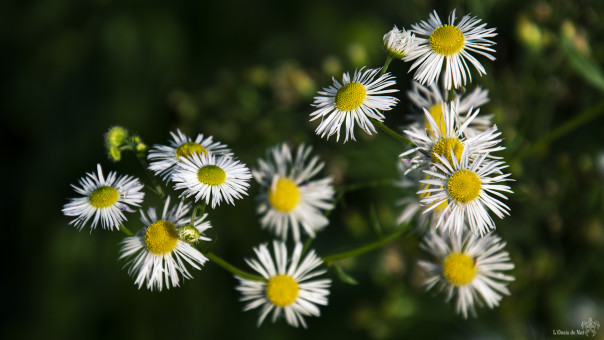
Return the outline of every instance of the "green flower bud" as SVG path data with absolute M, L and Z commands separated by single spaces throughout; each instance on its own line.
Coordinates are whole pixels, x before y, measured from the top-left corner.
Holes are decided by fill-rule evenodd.
M 124 128 L 120 126 L 115 126 L 111 128 L 110 128 L 108 132 L 106 133 L 105 138 L 106 142 L 109 147 L 118 147 L 122 145 L 125 141 L 128 135 L 128 131 Z
M 178 228 L 178 237 L 179 239 L 188 243 L 194 243 L 198 241 L 200 237 L 200 232 L 194 227 L 190 225 L 187 225 L 182 227 Z
M 146 144 L 142 143 L 138 143 L 136 146 L 136 151 L 139 152 L 144 152 L 148 149 L 147 148 Z
M 110 146 L 109 149 L 109 159 L 114 162 L 119 162 L 121 159 L 121 153 L 117 147 L 115 146 Z

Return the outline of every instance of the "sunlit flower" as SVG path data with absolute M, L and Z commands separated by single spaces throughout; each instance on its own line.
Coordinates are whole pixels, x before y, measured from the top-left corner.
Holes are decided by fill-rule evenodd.
M 206 204 L 211 203 L 212 208 L 220 204 L 222 200 L 234 205 L 234 199 L 241 199 L 243 195 L 247 195 L 247 190 L 251 176 L 249 170 L 246 165 L 237 160 L 233 159 L 227 155 L 217 158 L 212 154 L 195 154 L 178 162 L 179 169 L 174 174 L 172 178 L 175 183 L 174 189 L 185 189 L 181 196 L 187 197 L 194 196 L 196 201 L 205 200 Z
M 484 304 L 491 309 L 499 305 L 503 295 L 511 295 L 507 287 L 509 282 L 514 280 L 513 276 L 503 274 L 502 272 L 513 269 L 514 265 L 510 260 L 508 252 L 503 250 L 506 243 L 502 242 L 500 238 L 492 234 L 479 238 L 468 232 L 457 234 L 432 232 L 423 239 L 421 247 L 433 257 L 432 261 L 419 261 L 419 265 L 427 272 L 425 285 L 428 290 L 436 286 L 438 290 L 445 292 L 447 302 L 454 299 L 457 312 L 467 318 L 469 311 L 474 317 L 476 314 L 475 305 L 481 306 Z
M 314 237 L 316 232 L 326 226 L 329 221 L 324 215 L 324 210 L 332 209 L 334 191 L 331 178 L 311 180 L 324 166 L 316 155 L 309 160 L 312 148 L 300 144 L 294 157 L 286 144 L 281 144 L 271 149 L 268 160 L 259 160 L 259 168 L 252 171 L 253 176 L 261 186 L 260 201 L 258 211 L 262 216 L 261 222 L 264 228 L 268 228 L 283 239 L 287 239 L 288 230 L 291 229 L 295 242 L 300 240 L 300 227 L 310 236 Z
M 462 125 L 457 114 L 458 107 L 453 101 L 450 105 L 442 104 L 440 117 L 442 121 L 437 122 L 428 110 L 424 109 L 424 117 L 430 128 L 426 129 L 413 126 L 404 131 L 416 147 L 403 153 L 399 157 L 405 162 L 409 162 L 413 165 L 407 171 L 432 167 L 434 163 L 440 163 L 438 155 L 442 156 L 452 164 L 452 157 L 460 158 L 463 151 L 467 149 L 469 157 L 473 159 L 479 155 L 489 152 L 489 158 L 499 158 L 491 154 L 506 149 L 499 145 L 501 132 L 494 126 L 477 135 L 467 138 L 465 133 L 467 128 L 478 114 L 480 110 L 469 110 Z M 412 160 L 405 158 L 414 153 Z
M 481 106 L 489 102 L 488 91 L 478 87 L 469 93 L 456 93 L 450 101 L 448 91 L 441 91 L 440 87 L 435 84 L 426 87 L 412 80 L 411 90 L 407 92 L 407 96 L 412 104 L 419 112 L 409 115 L 416 127 L 421 129 L 425 128 L 431 131 L 431 127 L 424 114 L 423 109 L 426 109 L 443 132 L 444 131 L 443 104 L 447 104 L 452 100 L 455 104 L 456 110 L 459 119 L 459 123 L 463 125 L 468 118 L 473 109 L 477 109 Z M 492 126 L 492 122 L 493 114 L 487 115 L 478 115 L 474 117 L 464 130 L 464 134 L 470 138 L 486 130 Z
M 317 135 L 329 137 L 336 133 L 336 140 L 339 140 L 341 127 L 346 122 L 344 142 L 348 141 L 349 135 L 352 140 L 356 140 L 354 134 L 355 123 L 369 135 L 376 131 L 371 119 L 382 122 L 385 118 L 381 111 L 391 110 L 399 100 L 386 94 L 397 92 L 397 89 L 387 88 L 396 84 L 393 76 L 389 73 L 377 76 L 382 69 L 362 69 L 355 71 L 353 78 L 351 79 L 349 73 L 344 73 L 341 85 L 334 77 L 332 85 L 318 92 L 319 96 L 315 96 L 313 106 L 317 108 L 311 115 L 311 121 L 321 118 L 321 122 L 316 130 Z
M 265 243 L 254 249 L 257 259 L 246 259 L 247 264 L 263 277 L 267 281 L 255 281 L 236 276 L 240 283 L 236 288 L 242 294 L 241 301 L 247 302 L 244 311 L 261 307 L 258 325 L 259 327 L 270 312 L 274 323 L 283 313 L 288 324 L 294 327 L 307 327 L 304 317 L 311 316 L 320 316 L 320 311 L 317 305 L 327 305 L 331 279 L 309 280 L 326 272 L 324 269 L 316 270 L 324 262 L 315 254 L 314 250 L 310 250 L 300 263 L 303 245 L 297 242 L 290 261 L 288 261 L 288 254 L 285 243 L 278 241 L 273 241 L 274 261 Z
M 202 236 L 203 231 L 211 227 L 210 222 L 204 222 L 207 214 L 196 218 L 193 225 L 189 225 L 192 217 L 187 216 L 192 206 L 181 202 L 171 208 L 169 196 L 165 203 L 161 216 L 157 216 L 155 208 L 149 208 L 147 214 L 141 211 L 141 220 L 145 226 L 133 236 L 125 238 L 120 249 L 120 259 L 129 258 L 126 264 L 129 275 L 135 277 L 135 283 L 139 289 L 145 284 L 147 289 L 160 291 L 164 288 L 178 287 L 181 279 L 191 279 L 192 277 L 187 268 L 187 265 L 199 270 L 208 259 L 190 244 L 197 241 L 210 239 Z M 178 237 L 184 234 L 190 235 L 195 234 L 195 239 L 189 239 L 184 240 Z M 194 228 L 198 233 L 192 233 L 186 229 Z M 182 229 L 188 233 L 180 233 Z
M 465 85 L 468 78 L 471 82 L 471 74 L 467 62 L 468 60 L 480 74 L 486 74 L 484 67 L 472 54 L 480 54 L 491 60 L 496 59 L 489 53 L 496 51 L 489 47 L 496 43 L 488 39 L 497 35 L 494 28 L 486 29 L 486 23 L 480 24 L 480 19 L 466 15 L 455 25 L 455 9 L 449 16 L 448 24 L 443 24 L 435 10 L 431 15 L 428 21 L 423 21 L 412 26 L 411 32 L 416 34 L 416 39 L 418 46 L 405 57 L 406 61 L 415 60 L 409 71 L 417 68 L 413 78 L 423 84 L 430 85 L 438 81 L 444 62 L 444 86 L 447 90 Z
M 170 132 L 172 138 L 169 142 L 169 145 L 154 145 L 148 154 L 149 165 L 149 169 L 159 176 L 162 176 L 164 180 L 169 182 L 174 172 L 178 170 L 178 163 L 183 160 L 187 159 L 196 154 L 201 155 L 205 155 L 212 154 L 216 156 L 231 154 L 230 149 L 225 145 L 218 142 L 213 142 L 213 137 L 209 136 L 205 139 L 203 134 L 198 134 L 194 141 L 177 129 L 176 133 Z
M 383 38 L 384 47 L 387 53 L 394 58 L 401 59 L 407 55 L 417 46 L 414 35 L 404 29 L 400 31 L 395 25 L 392 30 L 385 34 Z
M 487 208 L 500 218 L 509 215 L 509 207 L 498 199 L 508 200 L 502 192 L 513 193 L 507 185 L 500 184 L 501 182 L 510 181 L 509 174 L 503 174 L 501 170 L 507 167 L 504 162 L 486 160 L 487 154 L 483 154 L 472 161 L 468 158 L 468 149 L 464 149 L 459 160 L 453 155 L 451 155 L 452 162 L 440 155 L 436 155 L 440 162 L 434 164 L 436 170 L 424 170 L 425 174 L 432 177 L 419 182 L 431 187 L 419 191 L 418 194 L 429 194 L 421 200 L 422 205 L 428 206 L 425 213 L 437 208 L 444 203 L 448 203 L 436 226 L 446 230 L 453 230 L 460 235 L 467 224 L 475 235 L 483 236 L 495 228 L 495 224 L 487 212 Z
M 99 222 L 103 229 L 114 230 L 119 230 L 120 225 L 127 220 L 123 212 L 135 212 L 130 207 L 138 207 L 144 198 L 143 185 L 136 178 L 129 176 L 117 176 L 115 172 L 110 172 L 106 178 L 103 175 L 101 166 L 98 163 L 97 168 L 98 174 L 92 173 L 87 173 L 85 177 L 80 178 L 78 182 L 79 186 L 72 185 L 72 188 L 83 197 L 71 198 L 70 202 L 64 205 L 63 212 L 66 216 L 75 216 L 76 218 L 69 223 L 81 229 L 93 218 L 90 228 L 94 230 Z

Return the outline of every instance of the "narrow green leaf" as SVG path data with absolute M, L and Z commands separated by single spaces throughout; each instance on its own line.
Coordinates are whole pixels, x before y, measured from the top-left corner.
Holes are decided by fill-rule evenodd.
M 330 267 L 336 275 L 342 282 L 352 285 L 358 285 L 358 281 L 345 272 L 340 266 L 336 264 L 332 264 Z

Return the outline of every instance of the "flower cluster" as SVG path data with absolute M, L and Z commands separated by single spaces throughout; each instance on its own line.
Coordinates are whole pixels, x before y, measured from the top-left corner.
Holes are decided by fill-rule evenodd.
M 504 265 L 493 267 L 493 271 L 510 270 L 513 266 L 504 252 L 488 253 L 498 247 L 500 239 L 492 235 L 495 225 L 492 215 L 503 218 L 511 212 L 504 202 L 512 191 L 506 183 L 512 180 L 509 173 L 504 173 L 507 165 L 497 153 L 503 149 L 501 133 L 492 122 L 493 115 L 480 115 L 479 107 L 489 102 L 488 91 L 478 87 L 471 92 L 462 87 L 472 81 L 469 63 L 482 75 L 487 73 L 475 56 L 481 55 L 493 61 L 495 29 L 468 14 L 456 22 L 455 9 L 449 16 L 447 24 L 443 24 L 435 10 L 428 20 L 412 25 L 410 30 L 394 28 L 383 37 L 387 60 L 383 68 L 357 70 L 352 78 L 345 72 L 341 83 L 334 79 L 333 85 L 323 89 L 315 99 L 311 121 L 321 117 L 321 122 L 316 131 L 322 137 L 336 134 L 338 140 L 341 126 L 346 122 L 345 142 L 354 136 L 354 123 L 369 134 L 376 132 L 375 125 L 413 146 L 401 153 L 399 166 L 403 175 L 398 184 L 402 187 L 415 189 L 416 194 L 403 198 L 399 203 L 405 207 L 398 218 L 398 223 L 410 223 L 416 216 L 422 231 L 429 233 L 423 247 L 441 257 L 436 267 L 429 267 L 431 276 L 426 283 L 428 288 L 434 286 L 437 279 L 448 287 L 448 298 L 458 295 L 458 311 L 466 317 L 478 299 L 472 299 L 476 288 L 489 307 L 496 306 L 500 298 L 499 294 L 509 292 L 491 279 L 481 279 L 482 268 L 477 260 L 489 261 L 491 255 Z M 404 130 L 405 137 L 384 126 L 384 112 L 394 109 L 398 100 L 388 94 L 397 92 L 395 77 L 385 70 L 393 59 L 412 62 L 409 71 L 415 71 L 408 97 L 414 108 L 408 116 L 412 122 Z M 505 276 L 505 282 L 510 281 L 512 277 Z M 463 279 L 455 280 L 456 275 L 461 275 Z M 456 244 L 446 248 L 442 244 Z
M 172 133 L 167 145 L 154 145 L 149 149 L 142 139 L 117 125 L 104 135 L 108 156 L 114 162 L 120 161 L 123 152 L 132 152 L 139 158 L 150 180 L 145 187 L 139 179 L 110 172 L 106 178 L 99 164 L 96 173 L 87 173 L 73 188 L 79 196 L 65 204 L 63 212 L 77 228 L 119 230 L 126 234 L 119 255 L 137 287 L 160 291 L 181 285 L 181 281 L 192 278 L 191 269 L 200 270 L 206 262 L 212 261 L 234 274 L 245 310 L 260 308 L 258 326 L 270 315 L 273 322 L 283 315 L 288 325 L 307 327 L 306 316 L 320 316 L 319 306 L 327 306 L 331 279 L 321 278 L 328 264 L 345 281 L 343 271 L 332 262 L 340 256 L 320 257 L 308 246 L 329 223 L 328 214 L 335 206 L 335 190 L 331 177 L 319 177 L 325 166 L 310 146 L 302 144 L 292 149 L 286 142 L 272 147 L 252 170 L 237 158 L 228 146 L 202 134 L 193 139 L 178 130 Z M 315 97 L 309 121 L 321 120 L 315 132 L 326 139 L 335 134 L 338 142 L 341 128 L 345 123 L 344 142 L 356 141 L 354 130 L 357 125 L 369 135 L 380 129 L 413 147 L 401 151 L 399 165 L 402 175 L 399 185 L 415 192 L 400 201 L 404 208 L 398 219 L 399 224 L 410 224 L 415 218 L 425 234 L 422 246 L 433 258 L 417 262 L 427 272 L 425 286 L 445 291 L 448 301 L 456 296 L 456 310 L 465 317 L 475 313 L 475 305 L 497 306 L 503 295 L 510 293 L 506 285 L 515 278 L 501 273 L 514 267 L 501 239 L 493 234 L 495 224 L 492 215 L 502 218 L 511 211 L 504 201 L 512 191 L 506 183 L 511 181 L 505 161 L 497 154 L 503 150 L 501 132 L 492 123 L 493 115 L 480 115 L 479 107 L 489 102 L 488 91 L 478 87 L 470 92 L 460 88 L 472 81 L 468 61 L 481 75 L 487 72 L 474 55 L 479 54 L 492 60 L 494 29 L 467 14 L 457 23 L 454 10 L 444 25 L 436 13 L 409 30 L 394 28 L 383 37 L 387 60 L 383 68 L 363 68 L 343 74 L 341 82 L 335 79 Z M 206 234 L 213 224 L 207 211 L 225 204 L 233 205 L 247 195 L 252 177 L 259 187 L 257 211 L 261 226 L 272 236 L 272 254 L 266 242 L 254 248 L 255 258 L 245 260 L 255 275 L 239 269 L 214 255 L 202 241 L 212 241 Z M 404 136 L 386 127 L 384 112 L 394 109 L 398 103 L 395 76 L 387 71 L 388 64 L 395 59 L 413 63 L 408 70 L 416 72 L 407 96 L 415 108 L 408 115 L 412 122 L 404 130 Z M 140 209 L 142 226 L 134 234 L 125 226 L 126 214 L 133 213 Z M 144 189 L 158 195 L 162 202 L 160 212 L 153 206 L 143 209 Z M 373 244 L 343 253 L 347 258 L 378 247 Z M 170 190 L 180 196 L 175 202 L 170 199 Z M 383 238 L 389 242 L 402 234 L 400 229 L 394 237 Z
M 146 167 L 151 179 L 156 177 L 169 187 L 165 189 L 156 181 L 146 187 L 165 201 L 159 213 L 154 206 L 143 210 L 144 187 L 139 180 L 130 176 L 118 176 L 114 171 L 105 177 L 99 164 L 97 173 L 88 173 L 73 189 L 81 196 L 70 200 L 63 209 L 64 215 L 76 217 L 71 223 L 80 229 L 89 224 L 92 231 L 99 224 L 106 230 L 121 230 L 128 235 L 122 242 L 119 258 L 125 260 L 128 273 L 133 277 L 136 287 L 159 291 L 179 286 L 182 280 L 192 278 L 191 269 L 199 270 L 211 258 L 215 258 L 200 241 L 211 241 L 204 233 L 212 227 L 205 209 L 210 207 L 214 209 L 222 203 L 235 205 L 235 201 L 246 195 L 253 176 L 261 187 L 258 210 L 262 225 L 280 240 L 273 240 L 274 260 L 264 244 L 254 249 L 259 259 L 245 260 L 258 275 L 235 275 L 240 282 L 236 289 L 242 293 L 242 301 L 249 301 L 244 310 L 261 307 L 259 325 L 272 310 L 274 322 L 282 313 L 289 325 L 307 327 L 304 316 L 320 316 L 318 305 L 326 305 L 331 279 L 311 279 L 327 271 L 319 268 L 324 263 L 312 249 L 303 253 L 302 233 L 312 238 L 329 223 L 323 212 L 332 210 L 334 191 L 331 178 L 315 178 L 324 166 L 309 146 L 300 145 L 293 154 L 286 143 L 270 148 L 267 160 L 260 159 L 258 167 L 251 172 L 245 164 L 238 160 L 227 146 L 201 134 L 193 140 L 179 130 L 172 134 L 168 145 L 154 145 L 151 149 L 136 147 L 141 142 L 139 137 L 133 136 L 124 128 L 114 127 L 105 135 L 110 159 L 118 162 L 123 151 L 134 151 L 141 160 L 148 160 L 150 164 Z M 140 208 L 142 227 L 134 235 L 125 227 L 126 213 L 134 213 L 133 208 Z M 289 230 L 293 236 L 294 250 L 289 261 L 286 243 Z M 164 191 L 171 189 L 180 192 L 180 199 L 174 205 Z

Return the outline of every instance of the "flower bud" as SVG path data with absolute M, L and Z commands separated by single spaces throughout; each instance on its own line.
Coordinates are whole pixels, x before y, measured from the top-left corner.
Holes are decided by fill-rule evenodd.
M 188 243 L 194 243 L 198 241 L 200 237 L 200 232 L 194 227 L 190 225 L 186 225 L 179 228 L 178 229 L 178 237 L 179 239 Z
M 120 126 L 115 126 L 109 129 L 109 131 L 105 134 L 105 138 L 106 142 L 109 147 L 118 147 L 122 145 L 125 141 L 128 135 L 128 131 L 124 128 Z

